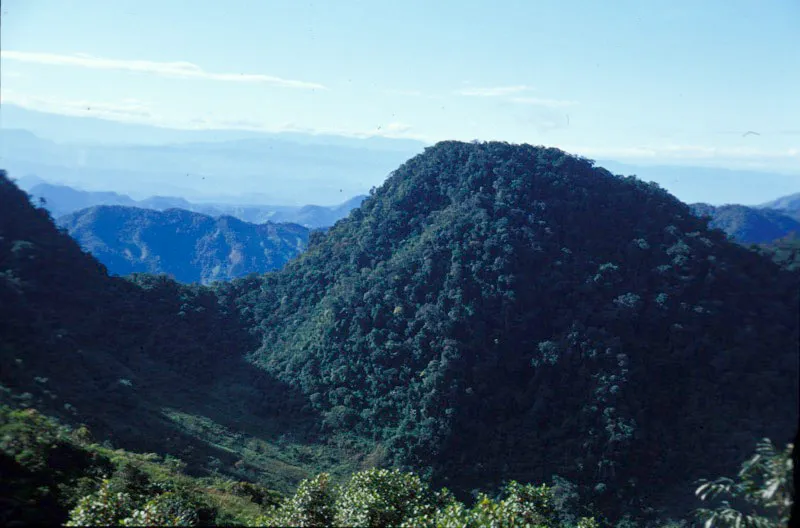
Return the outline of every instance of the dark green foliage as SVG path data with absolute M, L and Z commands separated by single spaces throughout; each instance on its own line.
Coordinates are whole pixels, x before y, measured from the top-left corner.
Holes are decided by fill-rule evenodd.
M 784 238 L 760 245 L 758 249 L 761 253 L 771 258 L 778 264 L 787 270 L 796 272 L 800 270 L 800 234 L 796 233 L 792 233 Z
M 788 215 L 784 212 L 772 209 L 749 207 L 741 205 L 725 205 L 716 207 L 706 204 L 699 203 L 689 206 L 696 215 L 710 218 L 709 226 L 723 231 L 730 236 L 737 242 L 744 244 L 754 244 L 770 242 L 788 235 L 793 232 L 800 232 L 800 221 Z
M 777 449 L 770 440 L 765 438 L 757 444 L 755 454 L 743 463 L 736 480 L 725 477 L 713 481 L 701 480 L 701 484 L 696 491 L 696 495 L 703 501 L 710 500 L 719 503 L 715 509 L 700 508 L 696 514 L 706 527 L 732 527 L 745 526 L 759 528 L 768 528 L 774 526 L 788 526 L 794 496 L 793 481 L 793 444 L 788 444 L 784 450 Z
M 557 473 L 579 484 L 582 492 L 611 512 L 634 508 L 636 497 L 649 496 L 655 506 L 687 511 L 692 500 L 684 492 L 699 472 L 734 465 L 754 434 L 783 438 L 792 433 L 797 405 L 798 281 L 764 258 L 729 241 L 686 206 L 655 185 L 616 176 L 557 150 L 497 143 L 469 144 L 449 142 L 436 145 L 403 165 L 360 208 L 310 244 L 308 251 L 281 271 L 248 284 L 243 307 L 259 323 L 264 342 L 254 361 L 282 380 L 303 390 L 331 433 L 354 433 L 387 446 L 393 463 L 432 470 L 438 479 L 458 492 L 508 479 L 542 481 Z
M 733 243 L 657 185 L 617 176 L 558 150 L 498 143 L 472 144 L 445 142 L 408 161 L 345 220 L 311 238 L 307 251 L 278 272 L 205 287 L 180 285 L 164 277 L 111 278 L 65 234 L 55 232 L 46 214 L 32 209 L 23 195 L 0 177 L 0 199 L 19 211 L 19 223 L 0 216 L 0 297 L 3 381 L 21 404 L 67 401 L 100 439 L 111 432 L 127 447 L 180 454 L 192 448 L 188 469 L 230 473 L 240 480 L 266 474 L 284 487 L 308 477 L 306 457 L 332 465 L 343 460 L 415 469 L 463 499 L 474 489 L 500 490 L 506 481 L 548 482 L 557 474 L 563 480 L 558 501 L 572 502 L 572 522 L 594 510 L 639 521 L 664 511 L 679 516 L 694 507 L 690 484 L 701 475 L 728 473 L 751 447 L 752 439 L 768 436 L 782 442 L 794 432 L 798 395 L 798 278 L 757 253 Z M 281 446 L 281 464 L 263 464 L 262 452 L 272 448 L 269 441 Z M 325 493 L 305 497 L 313 503 L 328 504 Z M 454 521 L 472 514 L 453 506 Z M 487 519 L 503 507 L 486 503 Z M 31 266 L 30 255 L 46 265 Z
M 201 473 L 216 469 L 208 464 L 211 456 L 223 464 L 217 469 L 240 479 L 268 478 L 285 491 L 312 473 L 348 462 L 335 451 L 312 453 L 276 449 L 278 438 L 287 435 L 303 445 L 316 435 L 317 421 L 299 394 L 246 362 L 243 355 L 257 347 L 257 340 L 250 334 L 248 319 L 237 310 L 239 291 L 223 283 L 212 288 L 196 285 L 181 285 L 165 276 L 135 275 L 128 278 L 109 277 L 104 267 L 83 251 L 69 235 L 56 229 L 45 210 L 33 208 L 26 195 L 0 174 L 0 354 L 0 380 L 6 387 L 2 399 L 46 410 L 73 424 L 86 423 L 99 442 L 112 439 L 128 448 L 152 452 L 171 453 L 185 459 L 190 471 Z M 244 458 L 246 463 L 237 468 L 233 465 Z M 297 462 L 305 454 L 306 462 Z
M 182 283 L 208 283 L 278 269 L 304 249 L 308 239 L 309 229 L 295 224 L 251 224 L 229 216 L 214 218 L 210 216 L 178 209 L 162 211 L 120 206 L 96 206 L 59 218 L 58 222 L 89 252 L 105 265 L 112 274 L 126 275 L 136 272 L 165 273 Z

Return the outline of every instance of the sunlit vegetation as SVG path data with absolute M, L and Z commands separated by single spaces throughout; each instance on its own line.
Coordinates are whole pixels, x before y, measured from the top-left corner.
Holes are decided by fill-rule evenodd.
M 698 478 L 732 474 L 761 437 L 783 446 L 795 431 L 798 403 L 799 276 L 759 253 L 735 243 L 657 185 L 615 175 L 559 150 L 521 145 L 444 142 L 405 163 L 350 216 L 309 239 L 309 249 L 277 272 L 207 286 L 181 285 L 164 276 L 112 277 L 3 175 L 0 182 L 0 367 L 3 401 L 20 410 L 4 412 L 5 460 L 25 484 L 15 499 L 18 515 L 127 524 L 157 523 L 326 524 L 433 526 L 508 526 L 526 522 L 533 526 L 676 526 L 702 504 L 691 492 Z M 47 426 L 38 411 L 58 418 L 70 430 Z M 63 455 L 62 471 L 46 470 Z

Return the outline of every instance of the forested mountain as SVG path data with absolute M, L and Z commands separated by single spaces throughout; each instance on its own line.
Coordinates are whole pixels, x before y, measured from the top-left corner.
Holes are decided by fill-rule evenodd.
M 796 231 L 785 237 L 760 245 L 759 250 L 783 267 L 791 271 L 800 271 L 800 234 Z
M 763 435 L 783 440 L 793 435 L 797 414 L 798 282 L 762 256 L 730 242 L 667 192 L 632 178 L 622 178 L 557 150 L 497 143 L 471 144 L 444 142 L 405 163 L 364 204 L 280 272 L 234 284 L 264 338 L 253 360 L 283 381 L 302 390 L 330 430 L 372 439 L 391 463 L 430 468 L 438 480 L 457 490 L 510 478 L 538 482 L 557 474 L 576 482 L 597 503 L 617 513 L 647 495 L 652 505 L 681 508 L 692 502 L 683 490 L 702 472 L 723 473 Z
M 309 230 L 296 224 L 250 224 L 232 217 L 212 217 L 179 209 L 159 211 L 119 206 L 98 206 L 85 209 L 58 219 L 58 224 L 65 229 L 89 252 L 105 265 L 112 274 L 125 275 L 138 272 L 165 273 L 182 283 L 199 282 L 203 284 L 278 269 L 306 248 Z
M 128 196 L 112 192 L 86 191 L 66 186 L 38 182 L 26 189 L 55 219 L 91 207 L 101 205 L 119 205 L 164 211 L 168 209 L 181 209 L 211 216 L 231 216 L 246 222 L 257 223 L 273 222 L 296 223 L 311 229 L 329 227 L 341 218 L 345 217 L 354 208 L 359 206 L 366 196 L 358 195 L 338 205 L 330 206 L 307 205 L 302 206 L 260 205 L 225 203 L 194 203 L 180 197 L 168 196 L 154 196 L 140 200 L 135 200 Z
M 760 207 L 778 210 L 800 221 L 800 193 L 797 193 L 779 198 L 761 205 Z
M 124 278 L 109 277 L 104 267 L 65 232 L 57 229 L 46 210 L 33 208 L 25 194 L 0 172 L 0 384 L 0 400 L 15 406 L 33 406 L 70 424 L 86 424 L 100 442 L 110 440 L 119 447 L 146 452 L 169 453 L 187 462 L 191 471 L 213 471 L 247 480 L 268 482 L 270 487 L 288 492 L 302 479 L 327 468 L 336 474 L 353 469 L 362 459 L 335 446 L 319 446 L 317 418 L 305 405 L 305 397 L 245 361 L 244 355 L 258 346 L 238 312 L 224 282 L 216 290 L 197 285 L 182 285 L 163 276 L 139 275 Z
M 793 232 L 800 232 L 800 222 L 783 212 L 775 209 L 749 207 L 741 205 L 731 205 L 715 206 L 699 203 L 690 206 L 697 215 L 710 217 L 710 227 L 721 229 L 737 241 L 743 244 L 758 244 L 771 242 L 784 237 Z
M 2 381 L 16 398 L 31 398 L 118 440 L 123 447 L 171 452 L 193 445 L 195 466 L 212 451 L 225 472 L 292 483 L 308 468 L 383 465 L 415 468 L 465 498 L 476 488 L 498 488 L 504 481 L 555 482 L 576 492 L 582 505 L 617 520 L 626 514 L 641 519 L 667 514 L 684 516 L 697 505 L 691 491 L 697 477 L 732 474 L 763 436 L 782 445 L 795 434 L 798 404 L 798 278 L 764 256 L 733 243 L 684 204 L 656 186 L 616 175 L 556 149 L 509 144 L 442 142 L 404 163 L 357 209 L 325 233 L 312 233 L 308 250 L 279 271 L 206 287 L 181 285 L 159 277 L 112 278 L 3 177 L 0 252 L 0 333 L 2 337 Z

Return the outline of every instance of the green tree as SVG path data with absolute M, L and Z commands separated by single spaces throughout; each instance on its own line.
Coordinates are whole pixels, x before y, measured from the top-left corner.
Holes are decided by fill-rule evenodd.
M 742 464 L 736 480 L 724 477 L 711 481 L 703 480 L 701 485 L 696 489 L 696 494 L 702 501 L 720 499 L 720 505 L 713 509 L 701 508 L 696 511 L 697 517 L 704 522 L 705 528 L 735 526 L 764 528 L 788 524 L 793 495 L 792 474 L 792 453 L 794 446 L 790 442 L 783 451 L 777 449 L 770 440 L 765 438 L 758 443 L 755 454 Z

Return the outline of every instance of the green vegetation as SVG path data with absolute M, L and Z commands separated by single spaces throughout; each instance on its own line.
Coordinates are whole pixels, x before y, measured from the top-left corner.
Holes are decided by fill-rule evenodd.
M 724 477 L 713 481 L 704 481 L 697 489 L 696 494 L 702 500 L 719 499 L 720 505 L 714 509 L 701 508 L 697 512 L 697 516 L 706 527 L 743 526 L 766 528 L 774 526 L 784 526 L 788 524 L 794 491 L 792 479 L 793 473 L 792 453 L 794 446 L 789 443 L 783 451 L 778 451 L 769 439 L 763 439 L 757 446 L 755 455 L 743 463 L 736 480 Z M 734 508 L 737 502 L 744 508 Z
M 800 235 L 793 233 L 792 234 L 769 243 L 760 245 L 757 250 L 774 260 L 777 264 L 790 271 L 800 271 Z
M 419 471 L 465 498 L 473 488 L 502 486 L 503 481 L 544 482 L 556 474 L 576 485 L 582 498 L 614 516 L 647 509 L 638 498 L 651 497 L 651 505 L 681 516 L 695 505 L 683 490 L 704 473 L 725 473 L 738 462 L 753 437 L 789 438 L 795 426 L 798 387 L 797 372 L 798 280 L 756 253 L 731 242 L 686 206 L 655 185 L 616 176 L 558 150 L 496 143 L 441 143 L 403 165 L 349 217 L 310 244 L 309 250 L 277 273 L 232 283 L 242 311 L 251 315 L 262 336 L 262 347 L 251 356 L 256 364 L 305 395 L 328 434 L 353 437 L 383 447 L 387 464 Z M 745 429 L 733 434 L 732 418 Z
M 445 490 L 434 492 L 416 475 L 395 470 L 373 469 L 355 473 L 342 484 L 336 484 L 330 475 L 324 473 L 312 479 L 302 481 L 294 495 L 284 498 L 278 493 L 257 485 L 219 477 L 193 478 L 182 472 L 183 465 L 175 457 L 162 458 L 155 454 L 139 455 L 93 443 L 89 431 L 84 427 L 73 429 L 63 426 L 32 409 L 14 410 L 2 405 L 0 409 L 0 432 L 4 471 L 2 486 L 5 516 L 4 524 L 45 523 L 75 526 L 115 525 L 132 526 L 153 525 L 162 526 L 227 525 L 266 526 L 432 526 L 517 526 L 522 524 L 545 527 L 575 526 L 570 513 L 558 508 L 552 488 L 509 483 L 497 500 L 481 494 L 470 510 Z M 591 518 L 581 518 L 576 525 L 587 528 L 597 526 Z
M 0 398 L 14 407 L 34 408 L 98 439 L 98 447 L 77 452 L 104 455 L 115 465 L 108 442 L 131 451 L 153 453 L 184 487 L 134 489 L 114 487 L 115 470 L 94 470 L 79 494 L 61 491 L 48 494 L 64 514 L 105 515 L 117 522 L 174 519 L 203 522 L 206 507 L 232 522 L 399 522 L 431 526 L 503 524 L 518 516 L 541 525 L 578 524 L 583 516 L 622 526 L 658 526 L 661 518 L 687 518 L 698 505 L 690 487 L 701 476 L 730 474 L 761 437 L 787 442 L 796 428 L 800 289 L 797 274 L 734 242 L 658 186 L 615 175 L 561 151 L 525 145 L 444 142 L 405 163 L 349 217 L 310 239 L 308 250 L 279 271 L 206 286 L 179 284 L 163 276 L 112 277 L 3 175 L 0 180 Z M 214 479 L 244 481 L 289 495 L 304 481 L 297 494 L 271 509 L 267 495 L 242 485 L 240 497 Z M 45 489 L 78 489 L 77 470 Z M 547 489 L 510 482 L 549 483 Z
M 88 251 L 107 267 L 110 272 L 117 275 L 126 275 L 138 272 L 165 273 L 182 283 L 200 282 L 204 284 L 277 269 L 299 254 L 307 244 L 309 230 L 299 225 L 267 223 L 259 224 L 247 223 L 230 216 L 215 217 L 179 209 L 160 211 L 120 206 L 94 206 L 60 218 L 57 223 L 64 228 Z

